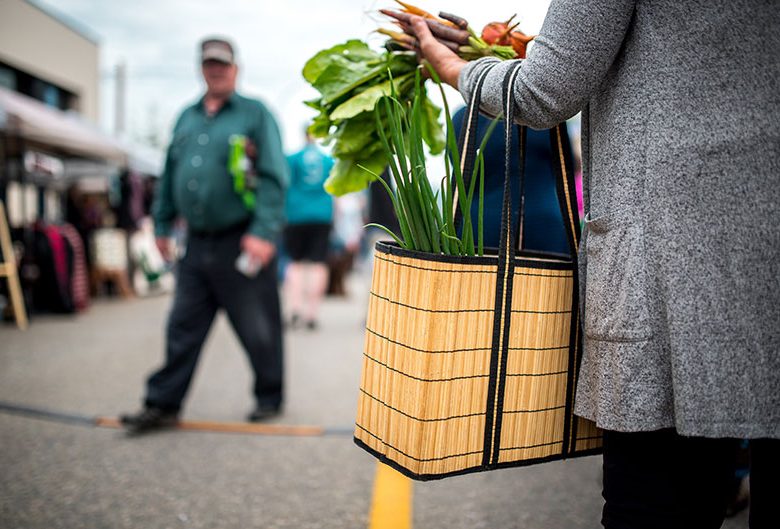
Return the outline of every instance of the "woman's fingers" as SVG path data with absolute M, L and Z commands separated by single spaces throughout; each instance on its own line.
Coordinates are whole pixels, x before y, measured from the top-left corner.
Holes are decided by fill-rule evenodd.
M 424 19 L 433 35 L 439 40 L 445 42 L 450 42 L 456 45 L 464 45 L 468 43 L 470 33 L 466 30 L 447 26 L 433 19 Z M 410 25 L 411 14 L 384 9 L 380 9 L 380 12 L 396 20 L 402 27 Z
M 419 43 L 420 53 L 423 58 L 427 60 L 443 82 L 457 88 L 458 76 L 465 62 L 452 50 L 440 42 L 433 36 L 427 23 L 421 17 L 413 16 L 410 20 L 411 27 L 415 34 Z

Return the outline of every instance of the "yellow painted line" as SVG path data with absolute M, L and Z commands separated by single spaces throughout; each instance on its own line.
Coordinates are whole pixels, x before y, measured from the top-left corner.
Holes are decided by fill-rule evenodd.
M 368 529 L 412 529 L 412 484 L 411 480 L 390 467 L 378 462 L 374 486 Z

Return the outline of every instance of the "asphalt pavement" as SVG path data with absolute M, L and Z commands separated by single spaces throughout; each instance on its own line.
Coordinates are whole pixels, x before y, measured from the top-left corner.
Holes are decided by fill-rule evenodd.
M 140 408 L 145 376 L 162 361 L 164 320 L 171 300 L 168 296 L 129 300 L 101 300 L 80 316 L 35 316 L 28 331 L 22 332 L 9 325 L 0 325 L 0 529 L 241 528 L 293 529 L 319 528 L 364 528 L 369 526 L 376 461 L 351 442 L 361 365 L 367 278 L 357 273 L 351 280 L 349 298 L 330 298 L 324 303 L 320 329 L 285 331 L 286 402 L 283 414 L 270 424 L 322 426 L 326 433 L 314 436 L 283 436 L 172 430 L 133 438 L 116 429 L 93 426 L 91 418 L 110 417 Z M 588 529 L 600 527 L 600 457 L 587 458 L 469 475 L 413 485 L 412 522 L 417 529 L 548 529 Z M 250 371 L 247 360 L 223 315 L 219 317 L 209 336 L 182 417 L 189 421 L 241 422 L 252 408 Z M 747 528 L 746 515 L 725 523 L 727 529 Z

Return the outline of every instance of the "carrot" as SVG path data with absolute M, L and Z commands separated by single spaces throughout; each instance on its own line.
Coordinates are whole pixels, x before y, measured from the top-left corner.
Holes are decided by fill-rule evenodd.
M 383 28 L 378 28 L 376 32 L 384 35 L 389 37 L 396 42 L 408 49 L 414 50 L 419 49 L 419 44 L 417 40 L 413 37 L 404 33 L 394 31 Z
M 457 27 L 453 22 L 439 18 L 424 10 L 420 8 L 407 3 L 400 0 L 394 0 L 403 7 L 406 13 L 422 17 L 423 18 L 434 20 L 446 26 L 457 28 Z
M 467 20 L 463 18 L 456 15 L 444 12 L 440 12 L 439 17 L 443 19 L 451 22 L 461 29 L 463 30 L 467 30 L 469 25 Z
M 425 19 L 428 26 L 434 36 L 439 40 L 453 42 L 460 45 L 466 45 L 470 35 L 468 31 L 461 29 L 445 25 L 433 19 Z M 380 12 L 390 17 L 395 19 L 405 25 L 404 30 L 408 32 L 407 28 L 411 25 L 411 15 L 407 13 L 393 11 L 380 8 Z

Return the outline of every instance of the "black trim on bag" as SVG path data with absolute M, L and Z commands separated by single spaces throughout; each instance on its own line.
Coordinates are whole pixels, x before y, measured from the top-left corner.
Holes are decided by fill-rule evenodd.
M 493 469 L 504 469 L 521 467 L 548 462 L 557 461 L 561 459 L 559 455 L 548 456 L 543 458 L 537 458 L 525 460 L 500 463 L 489 468 L 483 465 L 479 465 L 461 470 L 451 472 L 436 474 L 417 474 L 409 470 L 386 455 L 379 452 L 369 446 L 357 437 L 353 437 L 353 442 L 382 463 L 392 468 L 405 476 L 418 481 L 431 481 L 451 477 L 460 476 Z M 593 455 L 597 455 L 601 453 L 601 449 L 597 448 L 580 451 L 570 456 L 572 458 L 585 457 Z
M 447 350 L 427 350 L 414 347 L 391 339 L 378 333 L 370 328 L 366 327 L 366 331 L 381 339 L 393 344 L 418 352 L 428 354 L 451 354 L 465 352 L 487 351 L 492 349 L 488 347 L 478 348 L 451 349 Z M 535 348 L 527 347 L 510 347 L 509 351 L 536 351 L 540 352 L 545 351 L 552 351 L 570 348 L 569 344 L 564 346 L 546 347 Z
M 386 302 L 395 305 L 410 309 L 428 313 L 441 314 L 476 313 L 493 312 L 493 309 L 454 309 L 450 310 L 446 309 L 429 309 L 417 307 L 394 300 L 371 291 L 369 291 L 369 295 Z M 538 311 L 514 309 L 510 313 L 534 314 L 541 315 L 554 315 L 567 314 L 571 312 L 570 310 L 560 311 Z M 542 276 L 545 277 L 552 277 L 550 276 Z
M 455 454 L 434 458 L 422 459 L 410 455 L 390 444 L 368 430 L 358 423 L 356 421 L 355 426 L 377 440 L 385 446 L 395 451 L 408 458 L 422 463 L 438 461 L 460 457 L 464 457 L 479 454 L 483 451 L 481 450 L 470 452 Z
M 514 227 L 512 204 L 511 177 L 511 145 L 514 127 L 514 103 L 510 94 L 521 64 L 518 60 L 510 69 L 505 76 L 502 89 L 505 119 L 505 173 L 502 224 L 499 261 L 507 263 L 505 273 L 500 275 L 506 285 L 503 293 L 503 323 L 501 349 L 498 353 L 497 393 L 492 404 L 495 413 L 490 451 L 491 455 L 491 465 L 497 465 L 500 457 L 500 445 L 506 382 L 506 369 L 509 353 L 509 339 L 511 324 L 511 311 L 515 265 L 516 246 L 515 241 L 517 237 L 515 230 L 522 229 L 521 223 L 523 218 L 522 211 L 518 218 L 518 226 Z M 525 128 L 520 126 L 519 131 L 520 159 L 518 175 L 522 191 L 525 171 Z
M 536 409 L 528 410 L 503 410 L 502 413 L 505 414 L 514 414 L 535 413 L 548 412 L 553 411 L 557 411 L 565 408 L 565 405 L 556 406 L 545 408 Z
M 362 387 L 359 388 L 360 392 L 382 405 L 393 411 L 401 414 L 409 419 L 419 422 L 433 423 L 434 422 L 443 422 L 451 420 L 468 418 L 479 417 L 485 415 L 485 413 L 475 413 L 439 418 L 425 419 L 416 417 L 394 407 L 366 391 Z
M 417 352 L 429 354 L 450 354 L 464 352 L 486 351 L 491 349 L 489 347 L 477 348 L 452 349 L 446 350 L 427 350 L 414 347 L 391 339 L 378 333 L 367 327 L 366 326 L 366 331 L 388 342 Z
M 420 267 L 378 256 L 375 252 L 375 259 L 411 268 L 429 271 L 455 273 L 485 273 L 494 274 L 498 263 L 496 255 L 490 256 L 455 256 L 414 251 L 401 248 L 395 243 L 380 241 L 374 246 L 377 253 L 425 261 L 478 266 L 492 266 L 494 270 L 450 270 Z M 571 259 L 560 254 L 554 253 L 524 251 L 518 253 L 516 267 L 523 268 L 533 268 L 555 270 L 573 270 L 573 263 Z M 548 259 L 551 261 L 537 261 L 528 259 Z M 548 277 L 559 277 L 557 276 L 544 276 Z
M 559 163 L 554 164 L 556 176 L 556 189 L 570 248 L 572 263 L 577 263 L 577 250 L 579 238 L 579 224 L 576 216 L 576 185 L 572 177 L 570 154 L 568 157 L 563 145 L 568 146 L 568 135 L 564 128 L 566 124 L 559 124 L 550 131 L 550 142 L 553 155 L 557 157 Z M 578 282 L 578 270 L 575 265 L 573 272 L 575 287 L 572 291 L 572 317 L 570 322 L 568 372 L 566 390 L 566 409 L 563 434 L 562 457 L 568 457 L 576 448 L 576 443 L 571 440 L 576 437 L 577 420 L 573 413 L 575 393 L 575 371 L 578 367 L 577 358 L 580 352 L 579 333 L 579 294 L 577 286 Z
M 440 309 L 438 310 L 421 308 L 399 302 L 380 295 L 370 290 L 368 294 L 391 304 L 414 310 L 430 313 L 444 313 L 448 314 L 455 313 L 453 314 L 462 313 L 476 313 L 493 312 L 493 309 L 456 309 L 452 310 Z
M 398 369 L 394 368 L 364 352 L 363 354 L 366 358 L 387 369 L 398 374 L 417 381 L 434 383 L 439 382 L 448 382 L 460 380 L 465 380 L 490 377 L 488 374 L 470 375 L 439 379 L 428 379 L 415 376 L 407 373 Z M 507 373 L 505 377 L 533 377 L 556 376 L 566 374 L 568 371 L 556 371 L 558 372 L 538 373 Z
M 364 352 L 364 356 L 370 360 L 382 366 L 391 371 L 411 379 L 423 382 L 447 382 L 459 380 L 464 380 L 480 378 L 485 378 L 489 376 L 488 374 L 472 375 L 455 377 L 440 379 L 426 379 L 415 376 L 394 368 L 386 364 Z

